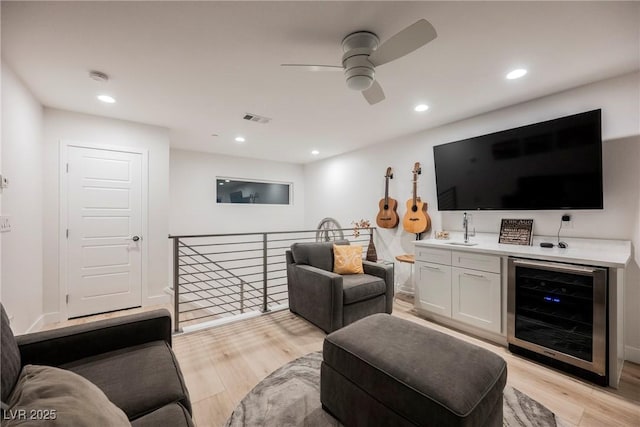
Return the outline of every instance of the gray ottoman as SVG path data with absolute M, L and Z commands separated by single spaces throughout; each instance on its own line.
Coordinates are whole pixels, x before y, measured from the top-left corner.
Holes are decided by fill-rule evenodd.
M 360 320 L 326 336 L 323 347 L 323 362 L 321 366 L 321 400 L 323 407 L 346 426 L 503 426 L 503 390 L 506 384 L 507 370 L 505 361 L 494 353 L 450 336 L 386 314 L 376 314 Z

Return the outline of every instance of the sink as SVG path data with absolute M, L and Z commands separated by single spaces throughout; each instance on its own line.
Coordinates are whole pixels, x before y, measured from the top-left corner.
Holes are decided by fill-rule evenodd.
M 446 242 L 446 244 L 452 245 L 463 246 L 474 246 L 478 244 L 479 243 L 473 242 L 467 242 L 454 241 L 450 242 Z

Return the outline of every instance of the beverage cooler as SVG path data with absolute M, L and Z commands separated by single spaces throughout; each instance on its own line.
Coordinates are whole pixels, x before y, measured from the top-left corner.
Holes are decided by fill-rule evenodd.
M 596 267 L 516 258 L 508 258 L 508 294 L 507 327 L 509 349 L 513 352 L 535 359 L 605 386 L 608 379 L 607 364 L 607 269 Z

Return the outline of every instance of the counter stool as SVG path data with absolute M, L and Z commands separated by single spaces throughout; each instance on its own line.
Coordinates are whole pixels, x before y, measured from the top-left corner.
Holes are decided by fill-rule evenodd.
M 410 272 L 410 281 L 413 277 L 413 267 L 415 263 L 415 255 L 411 254 L 403 254 L 395 257 L 396 260 L 401 263 L 405 263 L 409 264 L 411 269 Z M 394 292 L 394 301 L 396 297 L 398 292 Z M 399 283 L 396 287 L 398 289 L 399 287 Z M 415 287 L 414 285 L 414 289 L 415 291 Z

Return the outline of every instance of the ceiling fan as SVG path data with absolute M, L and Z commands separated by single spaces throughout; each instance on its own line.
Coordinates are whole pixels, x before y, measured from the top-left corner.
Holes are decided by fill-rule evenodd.
M 342 61 L 342 66 L 332 65 L 286 64 L 280 64 L 284 67 L 292 67 L 304 69 L 311 71 L 337 71 L 344 70 L 347 85 L 350 89 L 360 91 L 368 102 L 373 105 L 386 99 L 382 88 L 375 78 L 375 67 L 385 64 L 408 54 L 435 39 L 437 34 L 433 26 L 425 19 L 420 19 L 393 36 L 381 44 L 376 34 L 366 31 L 360 31 L 349 34 L 342 41 L 343 54 Z

